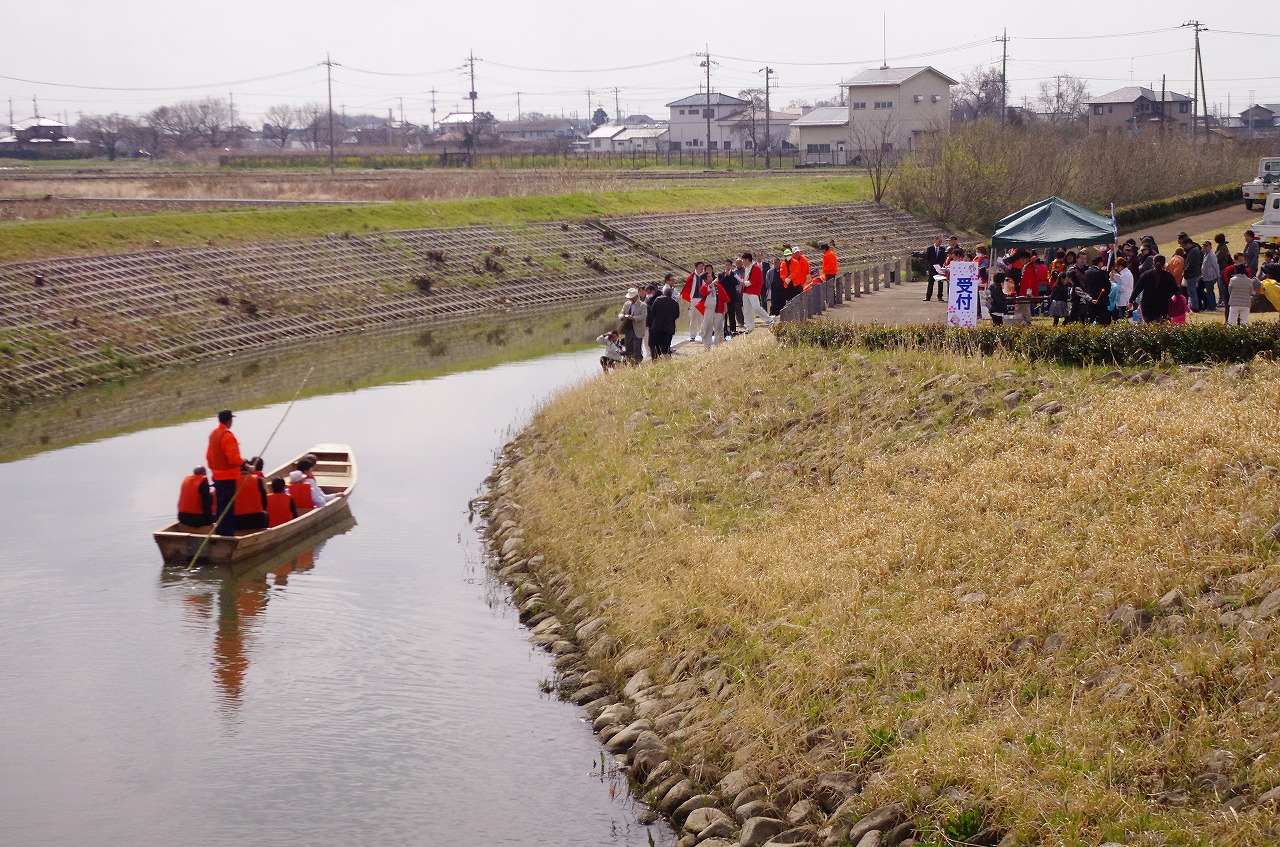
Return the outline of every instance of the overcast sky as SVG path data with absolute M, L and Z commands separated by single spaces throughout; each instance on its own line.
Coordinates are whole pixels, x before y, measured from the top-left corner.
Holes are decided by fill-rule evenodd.
M 838 81 L 873 65 L 932 65 L 957 79 L 977 66 L 1000 66 L 1000 33 L 1007 28 L 1010 104 L 1035 96 L 1040 81 L 1065 73 L 1085 78 L 1094 95 L 1132 84 L 1158 86 L 1166 73 L 1170 90 L 1191 93 L 1193 31 L 1179 26 L 1196 17 L 1210 29 L 1201 36 L 1209 104 L 1237 113 L 1250 101 L 1280 103 L 1280 23 L 1264 3 L 1229 0 L 1208 4 L 1178 0 L 1168 2 L 966 3 L 920 0 L 877 8 L 848 2 L 758 3 L 484 2 L 401 0 L 234 0 L 198 5 L 157 0 L 52 1 L 0 0 L 4 37 L 0 54 L 0 96 L 12 99 L 15 119 L 31 117 L 33 94 L 45 116 L 118 112 L 134 114 L 188 97 L 233 96 L 238 115 L 253 125 L 273 103 L 325 101 L 325 53 L 332 55 L 335 110 L 401 115 L 416 124 L 430 121 L 431 89 L 436 88 L 437 118 L 466 107 L 467 82 L 461 66 L 474 49 L 479 109 L 506 120 L 521 110 L 572 114 L 602 105 L 612 118 L 616 101 L 623 113 L 667 117 L 662 104 L 698 91 L 705 78 L 697 52 L 711 50 L 713 90 L 731 93 L 763 83 L 759 69 L 767 63 L 777 72 L 776 103 L 836 97 Z

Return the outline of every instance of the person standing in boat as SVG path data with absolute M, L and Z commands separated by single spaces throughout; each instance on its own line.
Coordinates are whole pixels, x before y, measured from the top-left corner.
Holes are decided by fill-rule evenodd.
M 177 521 L 187 526 L 198 528 L 210 526 L 214 522 L 213 507 L 213 499 L 205 467 L 198 466 L 182 481 L 178 503 Z
M 210 433 L 206 457 L 207 464 L 212 476 L 217 505 L 220 513 L 215 531 L 220 535 L 231 536 L 235 535 L 236 525 L 234 510 L 228 507 L 235 499 L 238 480 L 245 463 L 240 453 L 237 439 L 231 431 L 234 415 L 232 411 L 224 409 L 218 413 L 219 425 Z
M 262 458 L 254 457 L 246 463 L 247 467 L 239 476 L 237 493 L 234 505 L 235 523 L 237 530 L 260 530 L 268 528 L 269 524 L 267 512 L 267 493 L 262 473 L 263 463 Z

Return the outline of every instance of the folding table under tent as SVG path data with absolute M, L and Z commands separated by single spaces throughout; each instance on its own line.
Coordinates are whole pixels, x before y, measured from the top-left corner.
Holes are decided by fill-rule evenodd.
M 1012 247 L 1056 248 L 1114 243 L 1116 235 L 1109 217 L 1057 197 L 1051 197 L 1026 207 L 1000 220 L 992 237 L 992 251 L 997 254 Z

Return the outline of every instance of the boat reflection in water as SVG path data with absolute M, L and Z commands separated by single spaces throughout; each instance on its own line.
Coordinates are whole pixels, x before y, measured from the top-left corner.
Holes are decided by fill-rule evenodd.
M 259 626 L 273 591 L 283 590 L 292 575 L 306 573 L 314 568 L 327 541 L 354 528 L 357 522 L 348 510 L 342 518 L 274 554 L 231 565 L 212 565 L 190 569 L 180 566 L 165 567 L 160 581 L 167 592 L 181 592 L 184 605 L 184 617 L 194 629 L 206 631 L 216 612 L 212 661 L 214 676 L 223 710 L 234 711 L 242 701 L 245 677 L 250 663 L 250 637 Z

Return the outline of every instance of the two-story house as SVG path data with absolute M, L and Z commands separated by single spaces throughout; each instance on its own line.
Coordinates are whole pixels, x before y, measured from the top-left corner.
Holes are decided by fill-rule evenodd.
M 710 118 L 710 133 L 709 146 L 711 150 L 736 150 L 743 143 L 739 137 L 735 137 L 734 126 L 726 120 L 750 107 L 749 101 L 717 92 L 695 94 L 666 104 L 670 112 L 668 124 L 668 142 L 670 150 L 704 151 L 708 148 L 707 119 Z
M 883 67 L 867 70 L 841 83 L 847 92 L 848 120 L 848 138 L 854 148 L 863 149 L 878 145 L 886 151 L 912 152 L 925 135 L 948 132 L 951 111 L 950 88 L 958 82 L 934 68 L 927 66 L 897 68 Z
M 1123 130 L 1133 132 L 1143 132 L 1149 129 L 1180 129 L 1190 132 L 1192 117 L 1192 97 L 1172 91 L 1161 92 L 1142 86 L 1127 86 L 1104 94 L 1089 101 L 1087 118 L 1090 131 L 1103 132 Z

